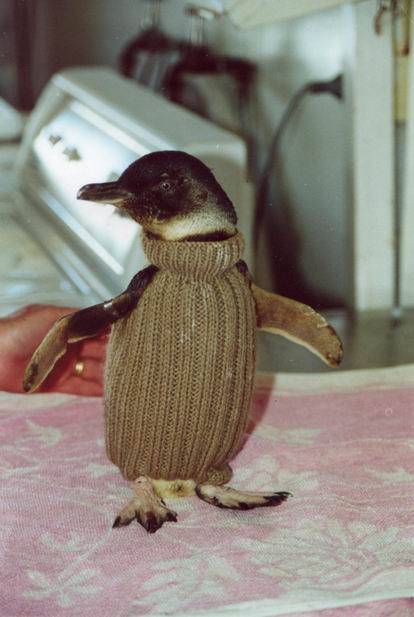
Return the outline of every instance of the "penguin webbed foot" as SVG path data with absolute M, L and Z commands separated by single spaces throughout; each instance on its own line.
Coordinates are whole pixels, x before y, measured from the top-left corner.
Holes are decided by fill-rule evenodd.
M 134 519 L 149 533 L 154 533 L 161 528 L 164 522 L 177 522 L 177 513 L 167 507 L 165 503 L 155 492 L 149 479 L 145 477 L 140 477 L 133 484 L 134 496 L 132 500 L 120 511 L 113 524 L 113 528 L 123 527 L 129 525 Z
M 218 486 L 206 484 L 196 486 L 196 493 L 199 498 L 206 502 L 219 508 L 241 510 L 247 510 L 259 507 L 277 506 L 283 503 L 292 494 L 284 491 L 267 493 L 257 492 L 245 492 L 237 490 L 227 486 Z

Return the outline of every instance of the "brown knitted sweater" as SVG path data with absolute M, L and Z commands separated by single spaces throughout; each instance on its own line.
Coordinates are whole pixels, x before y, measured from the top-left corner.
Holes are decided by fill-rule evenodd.
M 132 480 L 142 475 L 165 480 L 192 479 L 198 482 L 226 483 L 232 475 L 228 463 L 239 447 L 244 434 L 251 402 L 255 364 L 255 338 L 256 322 L 254 301 L 248 283 L 234 265 L 241 259 L 244 245 L 242 236 L 238 234 L 228 240 L 213 242 L 185 242 L 154 240 L 144 235 L 143 246 L 149 261 L 160 269 L 143 294 L 136 308 L 125 318 L 113 326 L 108 349 L 105 380 L 106 447 L 110 460 L 118 466 L 125 478 Z

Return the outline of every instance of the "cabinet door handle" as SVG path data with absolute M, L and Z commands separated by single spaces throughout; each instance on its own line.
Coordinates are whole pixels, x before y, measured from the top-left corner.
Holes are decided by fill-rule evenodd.
M 48 137 L 48 139 L 49 143 L 53 146 L 57 144 L 58 142 L 62 140 L 62 138 L 60 135 L 54 134 L 50 134 Z
M 63 153 L 69 161 L 77 161 L 81 160 L 81 157 L 77 149 L 73 147 L 68 147 L 64 149 Z

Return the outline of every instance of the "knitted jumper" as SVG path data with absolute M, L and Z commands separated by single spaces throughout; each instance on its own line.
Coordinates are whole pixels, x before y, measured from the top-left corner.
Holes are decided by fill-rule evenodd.
M 228 463 L 240 446 L 246 427 L 251 401 L 255 364 L 255 339 L 256 321 L 254 301 L 248 283 L 235 266 L 242 256 L 244 242 L 240 233 L 225 241 L 203 242 L 181 242 L 150 239 L 144 233 L 143 248 L 150 262 L 160 269 L 145 290 L 136 308 L 126 317 L 113 325 L 108 349 L 105 376 L 106 449 L 109 459 L 119 467 L 124 477 L 133 480 L 141 475 L 164 480 L 192 479 L 199 483 L 223 484 L 231 478 L 231 470 Z

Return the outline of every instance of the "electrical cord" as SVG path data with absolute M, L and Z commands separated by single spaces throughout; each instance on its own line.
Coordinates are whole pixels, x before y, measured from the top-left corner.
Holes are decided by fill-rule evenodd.
M 254 229 L 254 248 L 257 252 L 259 236 L 266 212 L 269 181 L 278 146 L 290 120 L 304 98 L 308 94 L 319 94 L 328 93 L 339 99 L 342 99 L 343 81 L 342 74 L 330 80 L 324 81 L 310 82 L 301 87 L 292 97 L 272 138 L 268 151 L 265 164 L 258 183 L 256 202 L 256 209 Z

